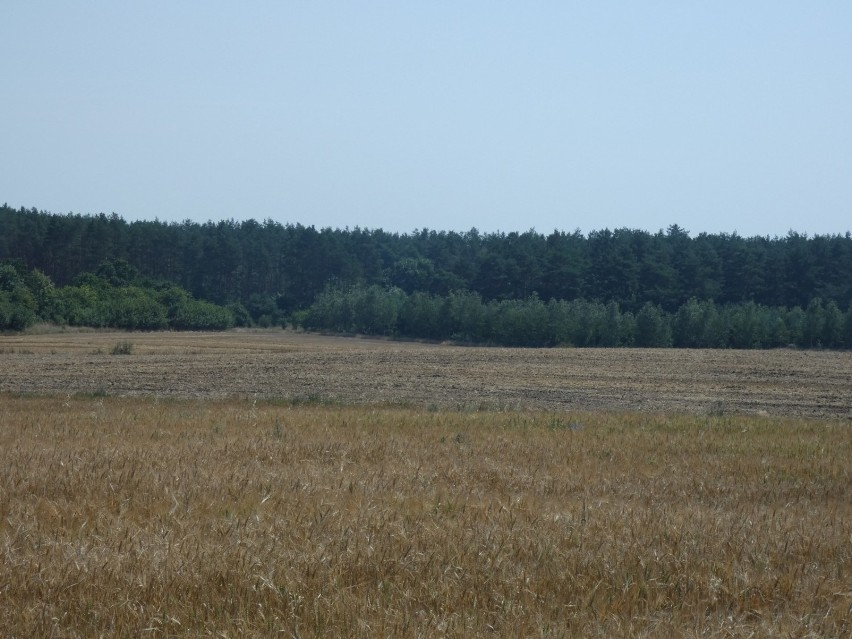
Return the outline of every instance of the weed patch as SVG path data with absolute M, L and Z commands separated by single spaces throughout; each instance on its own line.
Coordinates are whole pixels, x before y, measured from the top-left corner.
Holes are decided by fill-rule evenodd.
M 110 351 L 110 355 L 129 355 L 133 354 L 134 350 L 134 343 L 127 341 L 120 341 L 114 345 Z

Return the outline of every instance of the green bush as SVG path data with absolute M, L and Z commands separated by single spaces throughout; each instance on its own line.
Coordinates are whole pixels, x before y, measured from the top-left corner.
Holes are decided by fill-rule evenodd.
M 179 330 L 226 330 L 234 326 L 234 317 L 231 311 L 226 308 L 207 302 L 191 299 L 187 299 L 170 311 L 169 324 L 172 328 Z

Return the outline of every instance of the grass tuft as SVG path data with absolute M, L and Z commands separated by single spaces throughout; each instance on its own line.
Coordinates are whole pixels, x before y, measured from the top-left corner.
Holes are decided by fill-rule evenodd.
M 110 351 L 111 355 L 131 355 L 134 350 L 134 343 L 127 341 L 119 341 L 114 345 Z

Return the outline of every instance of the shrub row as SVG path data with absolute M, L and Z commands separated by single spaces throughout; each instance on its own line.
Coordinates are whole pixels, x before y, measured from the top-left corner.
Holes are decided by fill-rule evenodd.
M 132 330 L 223 330 L 245 322 L 248 314 L 239 305 L 224 307 L 192 298 L 185 290 L 170 284 L 137 282 L 133 273 L 126 277 L 117 276 L 109 264 L 97 274 L 85 274 L 75 279 L 72 285 L 57 289 L 48 277 L 38 271 L 27 272 L 20 264 L 0 264 L 0 330 L 23 330 L 38 321 L 74 326 L 105 327 Z

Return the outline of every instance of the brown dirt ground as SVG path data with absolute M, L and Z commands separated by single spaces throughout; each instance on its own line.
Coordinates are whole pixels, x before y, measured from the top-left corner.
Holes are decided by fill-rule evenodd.
M 852 352 L 637 349 L 523 349 L 471 347 L 324 336 L 277 330 L 245 330 L 222 333 L 137 333 L 68 331 L 0 337 L 0 392 L 43 394 L 95 394 L 214 398 L 235 396 L 323 402 L 404 404 L 441 409 L 517 408 L 551 410 L 631 410 L 690 413 L 744 413 L 852 419 Z M 121 341 L 133 342 L 132 355 L 111 355 L 112 346 Z

